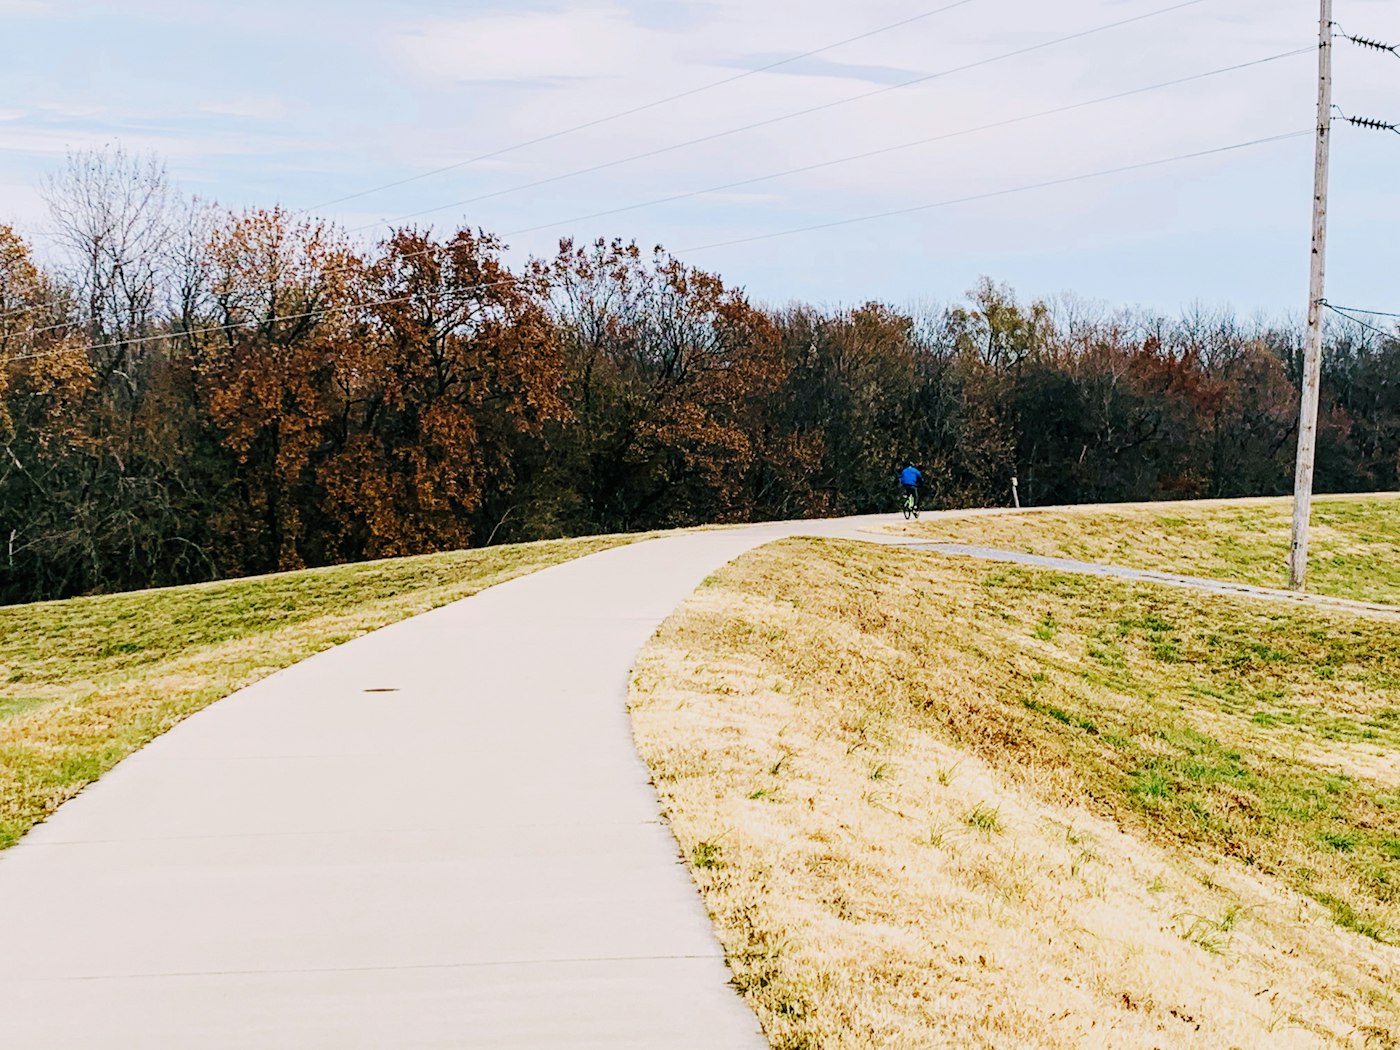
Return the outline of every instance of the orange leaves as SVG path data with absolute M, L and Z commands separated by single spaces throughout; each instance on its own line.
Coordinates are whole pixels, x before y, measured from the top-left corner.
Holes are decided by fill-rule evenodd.
M 20 567 L 0 570 L 0 594 L 35 596 L 464 546 L 478 541 L 888 508 L 894 470 L 911 459 L 925 469 L 929 496 L 942 503 L 1005 503 L 1014 475 L 1027 502 L 1146 498 L 1168 493 L 1271 491 L 1286 474 L 1293 403 L 1289 333 L 1200 316 L 1171 321 L 1139 313 L 1105 315 L 1082 303 L 1018 302 L 1010 290 L 985 280 L 960 307 L 914 315 L 875 301 L 852 309 L 764 311 L 718 275 L 622 240 L 561 244 L 557 255 L 510 268 L 497 238 L 469 227 L 444 236 L 408 227 L 365 249 L 331 226 L 277 209 L 231 214 L 172 204 L 159 171 L 118 158 L 80 163 L 70 176 L 62 217 L 70 244 L 87 244 L 109 214 L 126 215 L 139 233 L 60 277 L 43 274 L 13 231 L 0 226 L 0 526 L 16 530 Z M 1344 344 L 1326 360 L 1338 404 L 1322 433 L 1321 469 L 1335 487 L 1395 483 L 1394 348 Z M 104 202 L 83 189 L 121 190 L 124 178 L 137 190 Z M 144 279 L 131 288 L 115 279 L 137 264 Z
M 10 226 L 0 223 L 0 346 L 6 346 L 9 338 L 31 326 L 33 317 L 40 304 L 41 286 L 39 271 L 33 262 L 29 246 Z
M 51 324 L 67 305 L 34 263 L 29 246 L 11 227 L 0 224 L 0 439 L 9 438 L 18 424 L 34 428 L 41 446 L 84 443 L 85 435 L 76 424 L 80 416 L 78 409 L 94 388 L 94 376 L 80 337 Z M 6 398 L 7 389 L 13 387 L 13 396 Z
M 545 422 L 565 415 L 556 340 L 535 277 L 516 278 L 503 265 L 496 240 L 464 229 L 443 243 L 418 230 L 398 230 L 370 257 L 355 255 L 322 225 L 295 222 L 276 210 L 237 217 L 211 248 L 213 295 L 225 323 L 242 326 L 202 341 L 199 367 L 213 422 L 242 465 L 241 481 L 271 543 L 317 560 L 467 545 L 474 513 L 516 434 L 537 434 Z

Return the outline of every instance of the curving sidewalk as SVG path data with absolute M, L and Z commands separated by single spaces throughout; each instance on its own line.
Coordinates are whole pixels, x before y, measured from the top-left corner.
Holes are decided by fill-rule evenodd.
M 635 752 L 625 705 L 630 666 L 659 623 L 710 573 L 754 546 L 788 535 L 860 536 L 861 519 L 689 533 L 622 547 L 538 572 L 320 654 L 194 715 L 122 764 L 0 857 L 0 1045 L 33 1050 L 172 1047 L 229 1048 L 542 1047 L 765 1048 L 751 1012 L 729 986 L 725 961 Z
M 168 1047 L 353 1050 L 357 1048 L 571 1047 L 759 1050 L 767 1045 L 752 1015 L 729 985 L 724 958 L 634 749 L 625 703 L 630 665 L 658 625 L 707 575 L 752 547 L 790 535 L 828 536 L 928 548 L 925 540 L 861 531 L 886 518 L 767 525 L 681 534 L 618 548 L 537 572 L 325 652 L 204 710 L 131 757 L 0 858 L 0 1046 L 37 1050 Z M 1276 599 L 1290 594 L 944 545 L 944 553 L 1020 561 Z

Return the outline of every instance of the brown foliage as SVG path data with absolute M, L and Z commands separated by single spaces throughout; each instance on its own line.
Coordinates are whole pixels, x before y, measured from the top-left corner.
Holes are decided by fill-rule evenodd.
M 363 329 L 337 359 L 332 376 L 338 413 L 330 438 L 335 450 L 317 470 L 328 499 L 341 509 L 344 538 L 375 557 L 468 545 L 472 538 L 471 514 L 480 506 L 489 488 L 502 484 L 510 472 L 513 443 L 519 436 L 539 436 L 545 423 L 566 415 L 555 336 L 542 303 L 537 281 L 513 277 L 500 262 L 497 240 L 464 230 L 442 245 L 414 231 L 400 231 L 386 243 L 384 253 L 366 269 L 364 287 L 375 302 Z
M 358 556 L 387 556 L 465 546 L 472 540 L 473 516 L 489 488 L 509 471 L 512 440 L 563 416 L 558 354 L 536 281 L 514 277 L 502 265 L 496 240 L 464 230 L 443 244 L 415 231 L 399 231 L 372 260 L 358 256 L 321 224 L 293 223 L 280 211 L 239 216 L 214 242 L 212 292 L 224 330 L 201 345 L 200 371 L 214 426 L 237 458 L 243 507 L 278 568 Z
M 683 523 L 707 507 L 717 520 L 741 520 L 751 513 L 754 483 L 767 469 L 801 451 L 797 442 L 770 439 L 771 403 L 787 372 L 773 321 L 717 276 L 688 266 L 658 249 L 648 262 L 635 245 L 616 241 L 579 248 L 567 241 L 547 272 L 556 285 L 556 319 L 565 339 L 570 393 L 579 413 L 576 434 L 598 472 L 590 501 L 612 527 Z
M 1111 314 L 1075 301 L 1020 302 L 1009 289 L 984 279 L 959 306 L 913 314 L 875 301 L 852 309 L 762 308 L 716 274 L 621 240 L 562 244 L 555 256 L 510 269 L 498 239 L 467 227 L 447 237 L 405 228 L 374 247 L 353 246 L 337 228 L 278 209 L 227 214 L 173 194 L 158 161 L 115 152 L 76 155 L 47 191 L 63 255 L 55 268 L 39 267 L 16 232 L 0 225 L 0 593 L 8 601 L 567 534 L 889 509 L 897 469 L 910 460 L 924 468 L 927 501 L 944 506 L 1008 503 L 1013 476 L 1030 504 L 1280 493 L 1288 486 L 1296 410 L 1297 332 L 1197 310 L 1177 320 L 1134 311 Z M 1338 329 L 1329 342 L 1318 467 L 1320 489 L 1388 488 L 1400 483 L 1400 410 L 1393 374 L 1400 341 Z

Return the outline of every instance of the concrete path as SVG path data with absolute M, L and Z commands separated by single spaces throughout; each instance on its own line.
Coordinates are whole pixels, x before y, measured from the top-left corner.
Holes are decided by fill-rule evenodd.
M 863 520 L 695 532 L 624 547 L 538 572 L 320 654 L 196 714 L 122 764 L 0 857 L 0 1046 L 24 1050 L 148 1048 L 610 1048 L 744 1050 L 766 1046 L 752 1014 L 731 989 L 723 956 L 634 749 L 624 703 L 630 666 L 657 626 L 707 575 L 751 547 L 794 533 L 908 542 L 856 532 Z
M 1258 586 L 1223 580 L 1176 575 L 1158 571 L 1129 568 L 964 544 L 912 542 L 905 545 L 910 548 L 985 560 L 1140 581 L 1225 595 L 1238 596 L 1337 610 L 1355 614 L 1400 619 L 1400 608 L 1390 605 Z
M 752 1015 L 730 987 L 723 956 L 634 749 L 624 703 L 630 666 L 657 626 L 707 575 L 752 547 L 791 535 L 818 535 L 928 547 L 917 539 L 859 531 L 889 518 L 772 525 L 684 534 L 616 549 L 541 571 L 318 655 L 198 713 L 126 761 L 0 857 L 0 1047 L 28 1050 L 151 1048 L 610 1048 L 758 1050 L 766 1045 Z M 943 551 L 1179 583 L 1159 576 L 977 549 Z M 1194 581 L 1214 591 L 1242 591 L 1217 581 Z

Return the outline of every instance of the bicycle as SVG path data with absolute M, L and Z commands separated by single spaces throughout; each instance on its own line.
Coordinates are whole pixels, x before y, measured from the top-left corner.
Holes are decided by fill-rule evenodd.
M 919 509 L 917 493 L 913 491 L 907 491 L 903 492 L 902 507 L 903 515 L 906 520 L 912 519 L 917 519 L 919 515 Z

